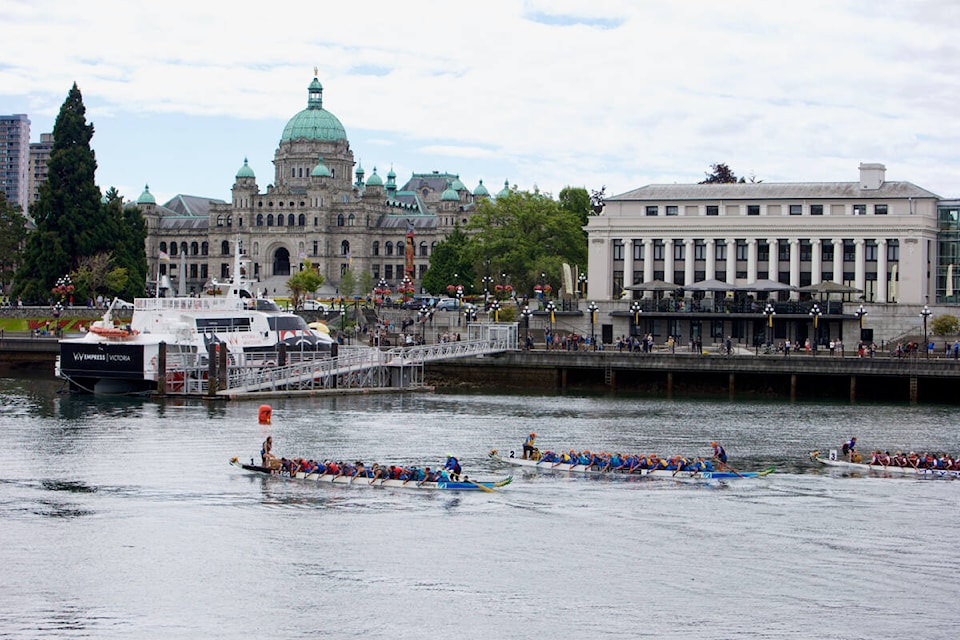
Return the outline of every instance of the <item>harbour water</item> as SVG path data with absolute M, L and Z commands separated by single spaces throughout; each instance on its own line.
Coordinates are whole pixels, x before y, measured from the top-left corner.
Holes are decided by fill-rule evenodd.
M 960 628 L 959 481 L 852 475 L 814 466 L 807 455 L 855 435 L 863 448 L 960 451 L 956 412 L 951 407 L 838 403 L 432 393 L 273 400 L 273 425 L 257 424 L 257 403 L 209 405 L 200 402 L 105 399 L 60 395 L 58 382 L 0 378 L 0 450 L 5 452 L 0 485 L 0 638 L 233 638 L 242 636 L 404 638 L 658 637 L 675 638 L 853 638 L 950 637 Z M 253 458 L 269 432 L 279 454 L 332 457 L 386 463 L 440 463 L 445 452 L 459 453 L 468 474 L 480 480 L 512 473 L 486 457 L 489 449 L 515 450 L 531 430 L 543 448 L 576 448 L 708 455 L 710 440 L 720 440 L 740 471 L 777 464 L 777 473 L 762 479 L 709 484 L 515 473 L 514 483 L 498 491 L 454 494 L 314 485 L 246 475 L 227 464 L 230 457 Z

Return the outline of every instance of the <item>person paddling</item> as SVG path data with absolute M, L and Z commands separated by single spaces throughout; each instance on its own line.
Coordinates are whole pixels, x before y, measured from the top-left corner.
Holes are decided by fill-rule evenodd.
M 271 467 L 271 461 L 275 459 L 275 457 L 272 453 L 272 436 L 268 436 L 262 445 L 261 451 L 262 461 L 262 467 Z
M 723 463 L 727 463 L 727 455 L 724 448 L 715 441 L 710 443 L 713 450 L 713 457 Z
M 457 458 L 451 454 L 448 453 L 446 463 L 444 468 L 448 473 L 451 480 L 455 482 L 459 482 L 462 469 L 460 464 Z
M 534 459 L 536 449 L 535 444 L 536 433 L 531 432 L 525 440 L 523 446 L 523 450 L 522 459 L 527 459 L 529 454 L 530 459 Z

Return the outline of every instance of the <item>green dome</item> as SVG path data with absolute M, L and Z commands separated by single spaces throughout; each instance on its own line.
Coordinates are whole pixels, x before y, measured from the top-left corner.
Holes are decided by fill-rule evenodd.
M 144 191 L 139 197 L 137 201 L 138 204 L 156 204 L 156 200 L 153 195 L 149 191 L 149 186 L 145 185 Z
M 339 120 L 331 113 L 322 108 L 322 85 L 315 77 L 308 88 L 308 107 L 291 118 L 285 127 L 281 138 L 281 142 L 304 138 L 313 140 L 330 141 L 347 140 L 346 132 Z
M 255 178 L 255 174 L 251 167 L 249 167 L 247 158 L 245 158 L 243 166 L 239 169 L 236 175 L 236 179 L 245 178 Z
M 311 177 L 332 177 L 332 172 L 326 167 L 321 156 L 317 165 L 313 169 L 311 173 Z
M 388 179 L 392 180 L 396 178 L 396 174 L 391 165 L 391 168 L 388 173 L 387 175 Z
M 476 197 L 482 196 L 489 197 L 489 192 L 483 184 L 482 178 L 478 185 L 473 192 L 473 195 Z
M 459 201 L 459 195 L 456 190 L 452 189 L 452 184 L 449 180 L 447 187 L 443 192 L 440 199 L 442 201 Z
M 504 188 L 499 192 L 498 191 L 497 197 L 504 197 L 509 195 L 510 193 L 509 184 L 509 180 L 505 180 L 504 184 Z
M 459 176 L 456 176 L 454 180 L 452 181 L 451 188 L 457 191 L 462 191 L 466 190 L 465 185 L 460 181 Z
M 383 186 L 383 181 L 381 177 L 377 173 L 376 167 L 374 167 L 373 172 L 369 179 L 365 182 L 367 186 Z

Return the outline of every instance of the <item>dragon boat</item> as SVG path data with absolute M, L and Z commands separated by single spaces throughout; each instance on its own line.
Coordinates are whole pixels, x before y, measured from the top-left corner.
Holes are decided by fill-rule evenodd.
M 840 459 L 837 455 L 836 450 L 831 450 L 829 457 L 823 457 L 819 451 L 814 451 L 810 453 L 812 460 L 827 466 L 842 468 L 851 471 L 860 471 L 868 473 L 889 474 L 937 478 L 960 478 L 960 470 L 951 470 L 922 467 L 872 464 L 850 462 Z
M 506 457 L 501 456 L 495 449 L 488 454 L 491 459 L 515 466 L 542 472 L 567 472 L 600 475 L 614 477 L 638 477 L 683 480 L 719 480 L 763 477 L 774 472 L 776 467 L 772 466 L 758 471 L 738 472 L 729 467 L 721 470 L 683 470 L 661 469 L 635 469 L 631 472 L 626 470 L 614 470 L 604 471 L 593 466 L 578 464 L 548 462 L 540 460 L 518 458 L 511 454 Z
M 384 487 L 391 488 L 433 491 L 481 491 L 492 492 L 511 483 L 513 478 L 509 476 L 495 481 L 474 481 L 464 477 L 460 482 L 446 481 L 428 481 L 418 482 L 414 480 L 405 481 L 397 479 L 339 476 L 324 474 L 298 472 L 292 475 L 277 469 L 253 464 L 241 463 L 237 457 L 230 459 L 230 464 L 244 471 L 256 474 L 290 480 L 352 486 L 353 487 L 380 488 Z

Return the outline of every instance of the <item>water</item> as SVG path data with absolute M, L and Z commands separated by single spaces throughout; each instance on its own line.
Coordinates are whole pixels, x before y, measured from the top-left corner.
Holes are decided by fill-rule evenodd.
M 808 451 L 828 448 L 855 434 L 863 447 L 960 451 L 956 414 L 950 407 L 630 399 L 626 398 L 432 394 L 273 400 L 276 453 L 341 457 L 381 463 L 439 463 L 446 451 L 457 453 L 473 478 L 493 478 L 509 472 L 486 457 L 488 449 L 518 449 L 526 432 L 537 431 L 540 446 L 707 454 L 713 438 L 725 445 L 735 467 L 743 471 L 776 463 L 779 472 L 764 479 L 712 484 L 522 474 L 498 493 L 442 494 L 321 486 L 246 475 L 226 463 L 231 456 L 254 457 L 268 430 L 256 422 L 258 402 L 221 405 L 64 397 L 47 381 L 0 379 L 0 449 L 7 453 L 0 478 L 0 638 L 222 638 L 244 636 L 529 638 L 540 634 L 596 637 L 895 638 L 920 627 L 930 637 L 946 637 L 960 627 L 960 561 L 958 555 L 960 481 L 852 476 L 811 466 Z

